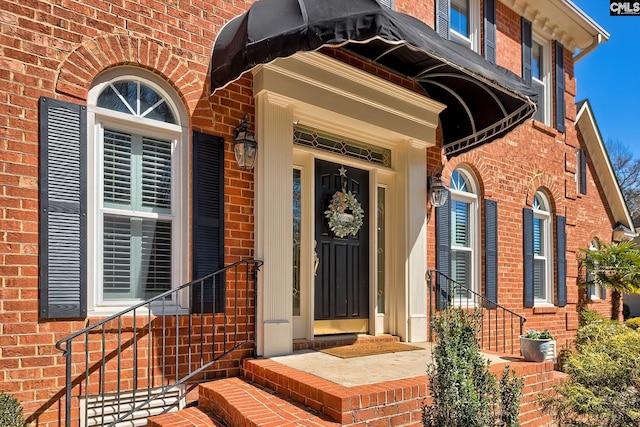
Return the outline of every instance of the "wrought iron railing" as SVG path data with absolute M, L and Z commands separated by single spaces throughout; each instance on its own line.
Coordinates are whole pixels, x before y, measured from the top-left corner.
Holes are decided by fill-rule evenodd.
M 92 419 L 94 425 L 113 426 L 143 414 L 149 413 L 150 402 L 157 403 L 176 390 L 218 376 L 234 362 L 226 362 L 221 358 L 235 351 L 243 351 L 250 355 L 255 351 L 255 330 L 248 327 L 255 324 L 256 292 L 257 272 L 263 263 L 257 260 L 244 260 L 230 265 L 216 272 L 149 299 L 87 327 L 57 342 L 56 346 L 66 358 L 66 379 L 65 426 L 78 425 L 71 419 L 84 419 L 82 425 L 92 425 L 85 420 Z
M 439 310 L 447 310 L 451 308 L 458 308 L 470 311 L 480 310 L 482 318 L 478 339 L 481 350 L 509 354 L 519 354 L 519 336 L 523 334 L 524 326 L 526 319 L 513 311 L 506 308 L 457 282 L 438 270 L 428 270 L 427 275 L 429 287 L 429 307 L 432 314 Z M 441 302 L 434 312 L 433 296 Z M 429 340 L 432 341 L 432 329 L 429 323 Z

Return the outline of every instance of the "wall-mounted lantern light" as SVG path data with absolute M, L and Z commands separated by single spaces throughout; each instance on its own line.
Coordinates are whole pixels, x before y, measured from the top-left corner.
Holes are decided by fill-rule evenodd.
M 442 181 L 440 172 L 437 172 L 430 176 L 427 184 L 428 192 L 432 206 L 437 207 L 442 207 L 447 201 L 449 191 Z
M 257 155 L 257 143 L 253 135 L 249 129 L 249 124 L 246 120 L 246 112 L 239 125 L 235 130 L 234 135 L 234 152 L 237 163 L 239 167 L 249 170 L 253 169 Z

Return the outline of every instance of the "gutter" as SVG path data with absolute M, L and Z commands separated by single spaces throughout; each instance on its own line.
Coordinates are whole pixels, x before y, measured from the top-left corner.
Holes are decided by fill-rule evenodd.
M 595 50 L 598 45 L 603 42 L 603 38 L 604 38 L 602 33 L 598 33 L 598 34 L 594 36 L 591 44 L 586 48 L 580 51 L 580 52 L 573 56 L 574 64 L 576 63 L 594 50 Z

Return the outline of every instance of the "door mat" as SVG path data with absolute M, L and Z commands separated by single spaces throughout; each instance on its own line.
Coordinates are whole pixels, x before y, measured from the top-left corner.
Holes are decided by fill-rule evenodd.
M 384 342 L 370 342 L 327 348 L 319 350 L 320 352 L 341 358 L 351 358 L 365 356 L 376 355 L 415 350 L 424 350 L 424 348 L 396 342 Z

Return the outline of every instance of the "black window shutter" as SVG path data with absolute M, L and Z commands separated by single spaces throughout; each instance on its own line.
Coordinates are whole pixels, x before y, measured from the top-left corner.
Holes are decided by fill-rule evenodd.
M 450 276 L 451 264 L 451 238 L 450 233 L 451 227 L 450 223 L 451 221 L 450 202 L 450 195 L 448 192 L 446 202 L 442 207 L 435 208 L 436 220 L 436 269 L 447 276 Z M 436 303 L 438 309 L 443 309 L 447 307 L 449 299 L 449 291 L 450 285 L 449 281 L 441 276 L 436 275 L 438 285 Z
M 522 77 L 526 84 L 531 85 L 532 83 L 532 27 L 531 22 L 522 17 L 521 19 L 522 41 Z
M 450 19 L 449 12 L 450 14 L 450 0 L 436 0 L 436 9 L 435 26 L 436 31 L 439 35 L 445 39 L 449 39 L 449 35 L 450 27 L 449 23 Z
M 495 0 L 484 0 L 484 55 L 486 60 L 492 63 L 496 64 L 496 7 Z
M 606 299 L 606 287 L 601 285 L 600 290 L 600 298 L 602 299 Z
M 557 246 L 556 244 L 557 252 L 557 272 L 558 276 L 557 285 L 557 306 L 562 307 L 566 306 L 567 300 L 566 273 L 566 218 L 563 216 L 556 216 L 557 234 Z
M 489 199 L 485 200 L 485 240 L 484 244 L 485 252 L 485 297 L 489 300 L 497 303 L 498 297 L 497 293 L 498 263 L 498 252 L 497 243 L 498 239 L 497 226 L 497 202 Z M 495 308 L 495 304 L 486 303 L 486 308 Z
M 580 190 L 581 194 L 587 194 L 587 164 L 586 153 L 584 149 L 580 149 L 580 166 L 579 164 L 580 170 Z
M 565 99 L 564 95 L 565 91 L 564 68 L 564 49 L 561 43 L 555 40 L 555 73 L 556 77 L 555 81 L 556 83 L 555 87 L 556 113 L 556 129 L 561 132 L 565 132 Z
M 39 272 L 40 278 L 39 301 L 39 314 L 42 319 L 83 318 L 87 313 L 87 272 L 86 268 L 87 240 L 87 167 L 86 160 L 87 130 L 85 106 L 44 97 L 39 99 L 39 159 L 40 165 L 39 180 L 40 184 Z
M 533 307 L 534 303 L 534 255 L 533 232 L 533 211 L 527 208 L 523 208 L 523 259 L 524 281 L 524 307 Z
M 217 271 L 223 267 L 224 257 L 224 234 L 223 229 L 224 215 L 224 142 L 222 138 L 193 131 L 193 152 L 192 183 L 193 187 L 192 210 L 192 263 L 193 279 L 199 279 Z M 201 312 L 222 311 L 224 304 L 225 277 L 223 275 L 211 280 L 206 281 L 200 286 L 196 285 L 192 289 L 192 312 Z

